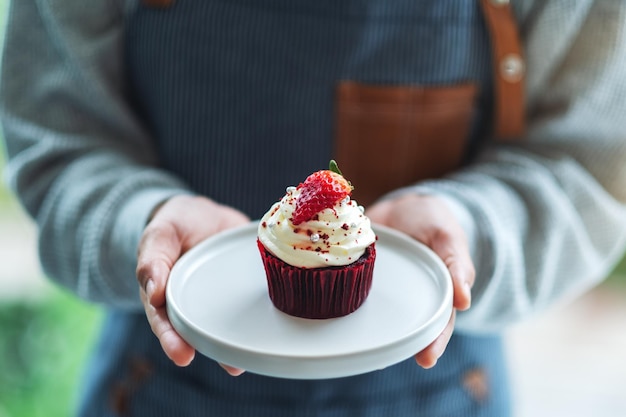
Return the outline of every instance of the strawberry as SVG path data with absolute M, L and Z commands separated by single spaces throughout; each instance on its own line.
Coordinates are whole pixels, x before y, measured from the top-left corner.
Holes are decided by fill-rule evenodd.
M 300 190 L 300 194 L 296 201 L 296 205 L 291 219 L 293 224 L 297 225 L 308 220 L 312 219 L 314 215 L 326 208 L 332 208 L 335 204 L 351 194 L 353 187 L 343 176 L 336 165 L 335 161 L 330 161 L 330 170 L 324 170 L 318 171 L 308 176 L 305 181 L 297 187 Z

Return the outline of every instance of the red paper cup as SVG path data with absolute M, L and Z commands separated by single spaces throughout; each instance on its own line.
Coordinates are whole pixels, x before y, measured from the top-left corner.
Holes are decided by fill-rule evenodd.
M 300 268 L 289 265 L 272 254 L 257 240 L 258 245 L 266 273 L 269 296 L 275 307 L 287 314 L 298 317 L 313 319 L 325 319 L 339 317 L 347 315 L 358 309 L 366 299 L 371 288 L 375 257 L 376 257 L 375 244 L 371 244 L 357 261 L 345 266 L 334 266 L 322 268 Z

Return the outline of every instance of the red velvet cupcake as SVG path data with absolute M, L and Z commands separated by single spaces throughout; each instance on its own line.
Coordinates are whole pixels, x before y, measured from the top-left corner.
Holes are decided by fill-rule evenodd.
M 356 202 L 350 199 L 352 188 L 331 160 L 331 169 L 319 171 L 311 175 L 297 187 L 289 187 L 285 196 L 271 207 L 261 220 L 258 231 L 258 245 L 266 272 L 269 295 L 275 307 L 289 315 L 313 319 L 325 319 L 344 316 L 353 312 L 363 304 L 370 291 L 376 255 L 375 246 L 376 237 L 371 228 L 370 222 Z

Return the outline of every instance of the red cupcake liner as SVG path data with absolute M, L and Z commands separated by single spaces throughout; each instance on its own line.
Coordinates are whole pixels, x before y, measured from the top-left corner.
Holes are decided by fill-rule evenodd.
M 257 240 L 258 245 L 266 272 L 269 296 L 275 307 L 287 314 L 298 317 L 313 319 L 325 319 L 345 316 L 357 310 L 367 298 L 371 288 L 375 257 L 376 257 L 375 245 L 371 244 L 357 261 L 345 266 L 335 266 L 323 268 L 300 268 L 289 265 L 272 254 Z

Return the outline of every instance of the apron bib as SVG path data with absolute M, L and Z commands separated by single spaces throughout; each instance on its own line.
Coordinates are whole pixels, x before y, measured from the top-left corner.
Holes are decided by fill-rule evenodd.
M 203 0 L 177 0 L 168 7 L 142 4 L 128 16 L 127 45 L 129 71 L 138 107 L 155 138 L 163 166 L 185 179 L 196 190 L 258 219 L 272 203 L 283 195 L 286 185 L 296 185 L 310 173 L 326 166 L 330 158 L 336 159 L 347 178 L 355 185 L 355 200 L 367 206 L 384 193 L 419 180 L 441 176 L 469 160 L 493 128 L 492 115 L 508 114 L 518 104 L 507 102 L 507 112 L 502 112 L 499 77 L 495 77 L 489 35 L 480 6 L 475 2 L 455 0 L 419 2 L 411 0 L 388 2 L 380 0 L 321 1 L 293 0 Z M 500 12 L 508 9 L 484 3 Z
M 512 21 L 510 8 L 490 2 L 477 3 L 465 0 L 398 1 L 377 0 L 144 0 L 126 15 L 126 48 L 131 97 L 138 112 L 152 131 L 163 167 L 185 179 L 195 190 L 258 218 L 283 194 L 286 185 L 296 185 L 311 172 L 323 168 L 333 156 L 360 193 L 356 199 L 365 205 L 391 189 L 422 179 L 441 176 L 469 160 L 489 134 L 509 139 L 519 137 L 520 125 L 498 122 L 505 119 L 519 122 L 519 110 L 506 110 L 512 91 L 519 93 L 521 78 L 511 77 L 502 88 L 502 74 L 512 75 L 511 56 L 519 56 L 511 42 L 489 39 L 498 21 Z M 295 416 L 507 416 L 510 411 L 502 346 L 498 336 L 472 336 L 455 333 L 443 356 L 432 370 L 419 369 L 412 358 L 383 370 L 353 377 L 328 380 L 293 381 L 248 374 L 232 379 L 211 360 L 198 354 L 189 368 L 177 368 L 165 356 L 142 314 L 113 313 L 108 317 L 84 397 L 81 415 L 220 416 L 290 417 Z

